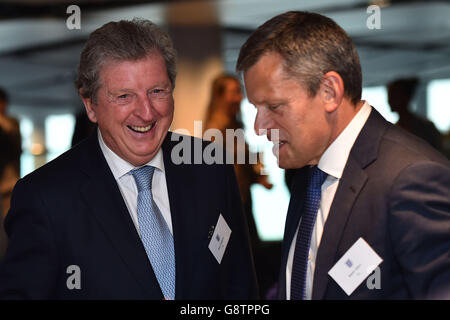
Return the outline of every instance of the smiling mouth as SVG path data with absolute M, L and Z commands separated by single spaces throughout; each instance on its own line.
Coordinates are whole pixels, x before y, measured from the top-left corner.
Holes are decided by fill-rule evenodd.
M 149 131 L 155 126 L 156 122 L 153 123 L 147 126 L 136 126 L 128 125 L 127 127 L 133 131 L 139 133 L 145 133 Z

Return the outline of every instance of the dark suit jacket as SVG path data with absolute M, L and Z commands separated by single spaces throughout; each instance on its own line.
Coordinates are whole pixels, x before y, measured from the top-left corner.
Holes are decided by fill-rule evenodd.
M 0 261 L 2 259 L 6 249 L 7 243 L 7 238 L 4 230 L 3 221 L 3 216 L 1 208 L 1 204 L 0 207 Z M 0 197 L 1 198 L 1 194 Z M 1 199 L 0 200 L 1 203 Z
M 450 167 L 448 161 L 421 140 L 385 121 L 376 110 L 372 109 L 370 116 L 358 137 L 351 151 L 327 218 L 317 256 L 313 284 L 312 299 L 388 299 L 439 298 L 450 297 Z M 384 261 L 379 265 L 380 271 L 381 289 L 369 289 L 365 280 L 349 297 L 327 273 L 343 255 L 362 236 Z M 279 299 L 286 299 L 286 277 L 285 273 L 289 247 L 294 236 L 301 214 L 306 186 L 306 170 L 303 168 L 298 170 L 293 183 L 292 197 L 289 206 L 285 229 L 279 287 Z
M 163 299 L 161 291 L 144 248 L 129 214 L 117 184 L 101 151 L 95 134 L 50 163 L 35 171 L 18 182 L 13 193 L 11 208 L 5 222 L 10 244 L 4 260 L 0 267 L 0 298 L 64 299 Z M 176 135 L 169 132 L 162 146 L 173 226 L 176 263 L 176 299 L 229 299 L 256 298 L 256 284 L 253 263 L 249 246 L 248 232 L 232 165 L 174 164 L 171 160 L 171 151 L 178 142 L 170 139 Z M 215 226 L 221 213 L 232 231 L 222 262 L 218 263 L 208 248 L 210 226 Z M 81 289 L 68 289 L 67 282 L 73 283 L 75 272 L 67 269 L 72 265 L 78 266 L 81 272 Z

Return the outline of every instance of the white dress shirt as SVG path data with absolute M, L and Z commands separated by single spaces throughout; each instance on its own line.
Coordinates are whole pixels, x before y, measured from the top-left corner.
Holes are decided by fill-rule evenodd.
M 137 168 L 133 165 L 121 158 L 110 149 L 105 143 L 99 129 L 98 131 L 98 138 L 101 149 L 112 172 L 127 207 L 132 220 L 139 234 L 139 224 L 137 214 L 137 197 L 138 193 L 136 183 L 129 171 Z M 160 149 L 154 157 L 146 165 L 155 167 L 152 183 L 152 192 L 153 198 L 168 226 L 173 236 L 173 232 L 169 201 L 162 150 Z
M 330 209 L 332 203 L 351 150 L 361 130 L 369 117 L 371 110 L 371 106 L 365 101 L 363 106 L 346 127 L 325 151 L 319 160 L 318 167 L 328 175 L 321 187 L 321 199 L 314 228 L 312 234 L 308 260 L 308 265 L 306 279 L 306 299 L 310 300 L 312 296 L 313 279 L 317 254 L 323 232 L 323 228 L 329 213 Z M 294 236 L 290 248 L 286 268 L 286 298 L 290 301 L 291 278 L 295 247 L 299 226 L 297 226 L 297 230 Z

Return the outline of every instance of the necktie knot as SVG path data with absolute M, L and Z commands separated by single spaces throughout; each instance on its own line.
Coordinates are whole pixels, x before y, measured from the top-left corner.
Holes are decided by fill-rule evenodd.
M 327 173 L 326 173 L 317 167 L 319 166 L 314 166 L 309 169 L 309 186 L 314 189 L 320 188 L 327 176 Z
M 131 170 L 130 172 L 134 178 L 137 186 L 138 192 L 145 190 L 151 190 L 152 182 L 153 175 L 155 168 L 151 166 L 145 166 L 140 168 Z

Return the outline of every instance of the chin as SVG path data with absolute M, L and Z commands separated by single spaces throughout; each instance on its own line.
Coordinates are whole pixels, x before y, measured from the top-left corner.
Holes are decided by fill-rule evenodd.
M 158 152 L 160 148 L 154 146 L 151 148 L 140 149 L 136 149 L 132 152 L 128 153 L 127 157 L 127 161 L 136 166 L 139 166 L 148 163 Z
M 285 164 L 279 164 L 279 167 L 283 169 L 295 169 L 299 167 L 291 165 Z
M 283 169 L 298 169 L 303 167 L 307 165 L 308 164 L 298 162 L 280 161 L 282 162 L 278 162 L 278 166 Z
M 136 157 L 136 156 L 131 159 L 128 160 L 131 164 L 137 167 L 147 164 L 156 154 L 156 153 L 153 155 L 138 157 Z
M 292 168 L 289 163 L 288 163 L 285 161 L 280 161 L 278 158 L 277 162 L 279 167 L 283 169 L 290 169 Z

